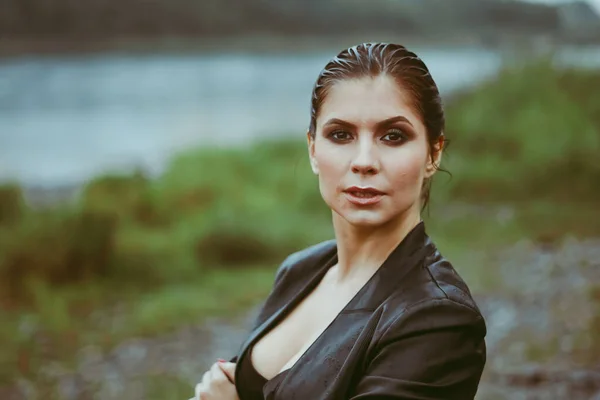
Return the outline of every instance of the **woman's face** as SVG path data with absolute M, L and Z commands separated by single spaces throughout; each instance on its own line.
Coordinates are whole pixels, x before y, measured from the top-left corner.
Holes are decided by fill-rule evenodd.
M 314 139 L 309 135 L 309 150 L 312 168 L 319 178 L 320 191 L 324 200 L 332 210 L 352 225 L 373 227 L 397 220 L 414 212 L 419 213 L 421 190 L 424 178 L 429 177 L 436 171 L 433 162 L 439 163 L 439 158 L 431 160 L 425 127 L 420 118 L 412 109 L 409 93 L 404 90 L 389 76 L 383 75 L 374 78 L 368 77 L 337 82 L 330 89 L 319 113 L 316 123 L 316 131 Z

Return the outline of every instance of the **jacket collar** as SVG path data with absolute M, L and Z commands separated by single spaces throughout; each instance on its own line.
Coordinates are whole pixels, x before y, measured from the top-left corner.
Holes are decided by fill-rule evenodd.
M 425 229 L 424 222 L 422 221 L 415 226 L 390 254 L 380 267 L 346 306 L 342 312 L 355 311 L 361 310 L 368 311 L 373 311 L 398 288 L 401 280 L 414 268 L 422 264 L 427 252 L 429 252 L 430 242 L 426 234 Z

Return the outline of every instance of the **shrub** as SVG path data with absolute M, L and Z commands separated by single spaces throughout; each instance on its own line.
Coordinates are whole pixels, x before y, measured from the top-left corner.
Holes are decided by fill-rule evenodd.
M 550 198 L 600 200 L 600 186 L 594 183 L 600 181 L 600 167 L 594 159 L 600 150 L 600 93 L 596 88 L 600 78 L 600 72 L 569 70 L 556 70 L 548 61 L 530 65 L 506 68 L 497 78 L 457 97 L 448 107 L 448 137 L 455 142 L 457 154 L 450 157 L 447 164 L 457 179 L 452 189 L 452 196 L 476 201 L 487 200 L 506 201 L 545 197 Z
M 202 265 L 236 266 L 255 265 L 261 262 L 270 261 L 274 261 L 280 255 L 276 246 L 266 240 L 256 236 L 255 232 L 241 232 L 235 229 L 230 229 L 220 228 L 198 240 L 195 251 L 198 262 Z
M 172 210 L 174 236 L 186 237 L 199 266 L 226 266 L 231 267 L 252 264 L 277 262 L 292 250 L 321 238 L 328 238 L 331 213 L 320 196 L 317 179 L 312 173 L 308 162 L 306 142 L 299 138 L 260 141 L 245 149 L 198 149 L 182 154 L 175 159 L 157 183 L 160 201 L 166 209 Z
M 165 215 L 160 212 L 153 196 L 149 179 L 142 173 L 138 171 L 132 174 L 114 175 L 105 175 L 92 180 L 86 184 L 82 192 L 81 200 L 83 209 L 88 210 L 115 214 L 121 222 L 134 222 L 148 226 L 154 226 L 166 223 Z
M 20 186 L 13 184 L 0 185 L 0 226 L 11 225 L 19 220 L 23 214 L 24 208 L 23 194 Z
M 16 296 L 21 295 L 27 280 L 33 278 L 56 284 L 79 282 L 87 278 L 104 277 L 108 275 L 113 255 L 116 230 L 116 218 L 113 214 L 86 211 L 74 213 L 68 212 L 53 211 L 32 214 L 12 232 L 12 236 L 4 238 L 0 260 L 0 269 L 1 281 L 6 284 L 6 289 Z

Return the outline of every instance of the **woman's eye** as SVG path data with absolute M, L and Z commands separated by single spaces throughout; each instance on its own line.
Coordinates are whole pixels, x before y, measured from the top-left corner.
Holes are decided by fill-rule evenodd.
M 387 133 L 383 138 L 385 141 L 394 142 L 400 142 L 405 140 L 406 139 L 406 135 L 402 131 L 398 130 L 392 130 Z
M 333 131 L 329 136 L 335 140 L 338 141 L 346 141 L 350 139 L 351 139 L 351 134 L 345 131 Z

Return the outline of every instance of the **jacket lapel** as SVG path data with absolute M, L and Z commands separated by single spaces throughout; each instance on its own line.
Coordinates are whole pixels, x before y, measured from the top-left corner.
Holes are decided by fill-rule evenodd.
M 313 268 L 313 273 L 307 280 L 305 276 L 299 277 L 305 281 L 297 279 L 298 285 L 292 285 L 285 290 L 285 294 L 282 295 L 281 304 L 269 317 L 253 329 L 246 341 L 242 345 L 237 360 L 238 364 L 247 355 L 249 347 L 253 345 L 277 324 L 292 309 L 298 304 L 316 287 L 330 267 L 337 261 L 335 246 L 331 251 L 326 253 L 322 260 L 322 265 L 317 268 Z
M 340 343 L 340 341 L 355 342 L 361 335 L 368 334 L 368 326 L 373 325 L 373 329 L 377 322 L 372 319 L 373 312 L 391 295 L 396 291 L 402 278 L 417 266 L 422 264 L 427 250 L 428 237 L 425 233 L 424 223 L 420 222 L 391 253 L 382 265 L 344 308 L 325 330 L 296 362 L 289 371 L 288 377 L 284 378 L 286 382 L 295 371 L 301 370 L 306 362 L 318 360 L 321 356 L 330 357 L 322 353 L 328 349 L 320 343 Z M 248 354 L 248 349 L 277 324 L 301 301 L 317 286 L 329 268 L 337 262 L 337 248 L 335 247 L 321 259 L 322 266 L 310 269 L 314 272 L 308 278 L 304 275 L 294 280 L 300 283 L 286 288 L 281 306 L 251 332 L 248 338 L 243 344 L 239 353 L 238 364 Z M 344 355 L 340 353 L 336 358 L 343 361 Z

